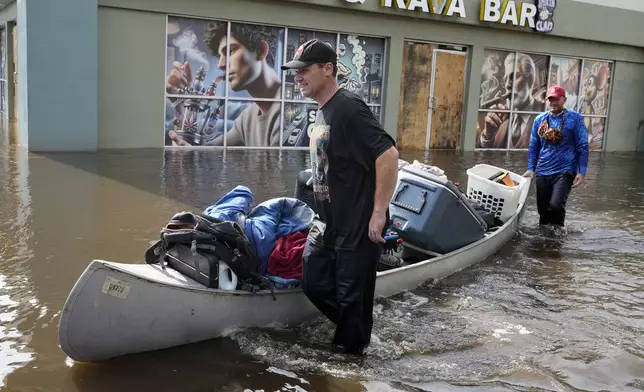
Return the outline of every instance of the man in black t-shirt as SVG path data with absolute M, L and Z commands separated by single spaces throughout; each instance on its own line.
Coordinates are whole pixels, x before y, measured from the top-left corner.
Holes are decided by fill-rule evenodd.
M 373 322 L 372 315 L 376 276 L 376 265 L 382 253 L 383 238 L 389 218 L 388 207 L 397 181 L 398 155 L 394 140 L 384 130 L 363 100 L 355 94 L 339 87 L 336 80 L 337 56 L 331 46 L 315 39 L 302 45 L 296 53 L 294 60 L 283 65 L 281 69 L 296 69 L 295 79 L 304 95 L 318 102 L 319 108 L 310 139 L 313 187 L 317 206 L 324 210 L 326 227 L 323 237 L 324 247 L 307 244 L 303 259 L 303 290 L 311 302 L 328 318 L 337 325 L 333 343 L 350 353 L 360 354 L 370 341 Z

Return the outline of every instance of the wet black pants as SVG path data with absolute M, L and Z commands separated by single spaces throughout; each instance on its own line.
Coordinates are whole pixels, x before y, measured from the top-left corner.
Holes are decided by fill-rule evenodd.
M 376 276 L 376 265 L 382 253 L 381 246 L 367 239 L 356 251 L 345 251 L 335 250 L 323 247 L 308 241 L 303 256 L 303 276 L 302 283 L 303 291 L 311 302 L 330 320 L 336 324 L 336 329 L 332 344 L 340 346 L 348 353 L 361 354 L 363 349 L 369 344 L 373 325 L 373 306 Z
M 537 205 L 538 212 L 540 216 L 539 224 L 543 225 L 548 224 L 563 226 L 564 224 L 566 212 L 565 208 L 575 175 L 570 173 L 564 173 L 562 174 L 536 177 Z

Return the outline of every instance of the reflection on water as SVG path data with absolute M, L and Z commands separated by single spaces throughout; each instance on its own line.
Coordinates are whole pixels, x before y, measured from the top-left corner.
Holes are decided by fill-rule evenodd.
M 644 156 L 632 154 L 593 154 L 585 186 L 572 194 L 566 235 L 556 236 L 538 230 L 533 196 L 519 232 L 501 251 L 483 263 L 437 283 L 377 301 L 373 342 L 366 357 L 358 360 L 326 350 L 333 328 L 323 318 L 293 328 L 239 331 L 230 337 L 166 350 L 120 358 L 100 364 L 78 364 L 67 359 L 58 346 L 57 331 L 61 307 L 78 276 L 92 258 L 139 263 L 145 249 L 171 215 L 185 209 L 200 211 L 240 183 L 251 187 L 257 203 L 276 196 L 292 196 L 296 173 L 309 164 L 305 151 L 228 151 L 148 150 L 103 152 L 96 154 L 29 154 L 13 149 L 0 150 L 0 337 L 0 384 L 7 390 L 112 391 L 116 390 L 195 391 L 595 391 L 644 391 L 644 276 L 639 255 L 644 252 L 644 185 L 641 180 Z M 466 169 L 481 161 L 523 173 L 526 153 L 433 153 L 402 156 L 407 160 L 417 159 L 443 168 L 452 181 L 467 184 Z
M 0 154 L 0 187 L 6 191 L 0 193 L 0 209 L 2 216 L 0 223 L 1 240 L 0 246 L 0 386 L 4 386 L 4 379 L 8 374 L 32 360 L 33 354 L 27 346 L 30 340 L 33 327 L 34 316 L 41 318 L 47 314 L 47 306 L 40 306 L 29 277 L 29 266 L 27 262 L 32 256 L 27 241 L 33 236 L 29 223 L 31 213 L 28 180 L 28 161 L 26 153 L 19 152 L 10 159 L 8 154 Z

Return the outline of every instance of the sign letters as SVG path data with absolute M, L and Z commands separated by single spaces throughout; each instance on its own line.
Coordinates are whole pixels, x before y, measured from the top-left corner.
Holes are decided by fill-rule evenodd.
M 530 28 L 539 33 L 550 33 L 554 27 L 553 18 L 557 0 L 529 0 L 525 1 L 511 0 L 481 0 L 479 21 L 526 27 Z M 381 7 L 386 8 L 420 12 L 421 13 L 466 18 L 465 0 L 378 0 Z M 363 5 L 368 0 L 343 0 L 347 3 Z
M 548 33 L 552 31 L 554 27 L 554 21 L 553 19 L 556 6 L 556 0 L 534 0 L 538 11 L 538 17 L 537 17 L 534 29 L 536 32 L 543 33 Z
M 447 16 L 457 16 L 462 18 L 466 18 L 466 12 L 464 2 L 464 0 L 379 0 L 381 7 L 385 8 L 400 9 L 409 11 L 413 11 L 431 14 Z M 364 4 L 366 0 L 345 0 L 345 2 L 353 4 Z
M 403 9 L 411 11 L 419 11 L 424 13 L 444 15 L 447 16 L 458 16 L 464 18 L 466 17 L 466 13 L 463 0 L 381 0 L 381 6 L 387 8 L 394 8 Z
M 535 29 L 535 18 L 537 14 L 537 6 L 526 2 L 516 2 L 513 0 L 481 0 L 481 7 L 480 20 L 482 21 L 505 24 L 509 24 L 517 26 L 528 26 Z

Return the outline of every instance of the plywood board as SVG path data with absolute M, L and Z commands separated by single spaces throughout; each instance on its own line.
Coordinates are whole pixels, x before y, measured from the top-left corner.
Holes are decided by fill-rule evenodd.
M 436 72 L 434 86 L 435 108 L 432 114 L 432 119 L 430 139 L 430 148 L 441 149 L 456 149 L 460 144 L 461 129 L 464 100 L 464 84 L 466 61 L 466 56 L 444 52 L 436 52 Z
M 432 56 L 434 45 L 425 43 L 405 42 L 403 50 L 401 88 L 400 95 L 397 140 L 398 147 L 403 150 L 425 150 L 428 124 L 428 113 L 432 64 Z

